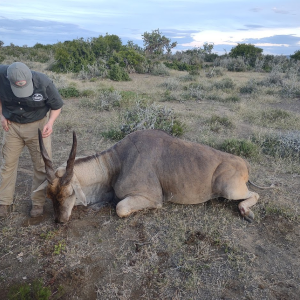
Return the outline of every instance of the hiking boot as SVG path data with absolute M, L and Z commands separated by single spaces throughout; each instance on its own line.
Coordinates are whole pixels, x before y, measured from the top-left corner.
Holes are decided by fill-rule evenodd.
M 8 214 L 8 209 L 9 205 L 0 205 L 0 218 L 5 218 Z
M 39 205 L 33 205 L 31 210 L 30 212 L 30 216 L 33 218 L 35 218 L 43 215 L 43 206 Z

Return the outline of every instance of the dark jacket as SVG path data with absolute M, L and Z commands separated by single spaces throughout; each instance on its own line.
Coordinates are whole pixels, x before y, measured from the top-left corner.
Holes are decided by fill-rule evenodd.
M 50 109 L 55 110 L 59 109 L 63 106 L 63 102 L 58 91 L 51 80 L 44 74 L 39 72 L 31 71 L 32 73 L 34 90 L 31 96 L 24 98 L 19 98 L 15 96 L 11 89 L 9 81 L 7 77 L 7 71 L 8 65 L 0 65 L 0 98 L 2 105 L 2 113 L 5 118 L 11 121 L 24 124 L 40 120 L 45 117 L 47 113 Z

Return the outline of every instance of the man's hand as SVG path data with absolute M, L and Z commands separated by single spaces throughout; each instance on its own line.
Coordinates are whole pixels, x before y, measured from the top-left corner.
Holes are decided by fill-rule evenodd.
M 50 136 L 53 131 L 53 126 L 52 122 L 48 122 L 44 127 L 42 133 L 42 137 L 45 138 L 49 136 Z
M 61 111 L 61 109 L 57 109 L 59 110 L 51 110 L 50 113 L 49 119 L 47 123 L 44 127 L 42 133 L 42 137 L 45 138 L 49 136 L 50 136 L 53 131 L 53 125 L 56 119 L 59 115 Z
M 6 119 L 2 114 L 1 116 L 1 124 L 4 130 L 7 131 L 9 130 L 9 126 L 7 126 L 11 124 L 11 123 L 10 121 Z

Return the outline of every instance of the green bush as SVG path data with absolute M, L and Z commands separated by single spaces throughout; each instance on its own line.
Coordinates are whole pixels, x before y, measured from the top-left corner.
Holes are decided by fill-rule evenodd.
M 290 118 L 290 114 L 287 112 L 283 110 L 279 109 L 274 109 L 267 111 L 263 111 L 261 114 L 262 119 L 266 121 L 271 123 L 277 121 L 282 121 L 288 118 Z
M 104 36 L 100 35 L 100 36 L 96 38 L 92 38 L 90 41 L 91 49 L 95 56 L 98 57 L 109 57 L 115 52 L 117 52 L 121 50 L 122 44 L 121 39 L 116 35 L 111 35 L 107 34 Z
M 71 41 L 66 41 L 63 43 L 57 43 L 55 46 L 55 52 L 54 57 L 56 62 L 51 66 L 53 72 L 58 72 L 64 72 L 62 73 L 71 72 L 78 73 L 84 68 L 95 63 L 96 59 L 95 55 L 92 50 L 90 43 L 88 41 L 84 41 L 83 38 Z
M 78 89 L 77 89 L 73 86 L 68 86 L 70 87 L 62 88 L 58 89 L 59 92 L 62 97 L 65 98 L 79 97 L 80 95 L 80 93 Z
M 223 102 L 223 98 L 218 94 L 216 93 L 206 93 L 203 98 L 207 100 L 211 100 L 216 101 Z
M 214 83 L 213 86 L 217 88 L 218 89 L 224 90 L 228 89 L 232 89 L 236 86 L 235 85 L 232 79 L 230 78 L 223 78 L 223 79 Z
M 8 299 L 11 300 L 46 300 L 50 299 L 52 293 L 51 292 L 50 288 L 46 287 L 44 287 L 42 282 L 40 280 L 36 280 L 30 285 L 28 284 L 24 284 L 12 286 L 9 290 L 8 295 Z
M 108 75 L 109 79 L 116 81 L 129 81 L 130 79 L 129 75 L 125 70 L 125 69 L 116 64 L 115 64 L 113 65 L 112 65 L 110 70 L 109 71 Z
M 164 62 L 165 66 L 171 69 L 182 71 L 192 71 L 194 70 L 199 71 L 202 67 L 202 65 L 200 64 L 194 64 L 196 65 L 189 64 L 185 62 L 181 62 L 181 61 L 176 60 L 172 62 Z
M 258 146 L 250 141 L 246 140 L 230 139 L 226 139 L 218 148 L 223 151 L 239 156 L 242 156 L 248 158 L 255 158 L 259 155 L 259 150 Z
M 95 92 L 93 90 L 89 89 L 84 89 L 86 90 L 81 91 L 80 95 L 83 97 L 90 97 L 95 95 Z
M 225 98 L 222 100 L 225 102 L 240 102 L 241 101 L 240 97 L 236 96 L 229 96 Z
M 113 64 L 119 64 L 121 67 L 126 68 L 124 67 L 131 69 L 132 71 L 137 70 L 141 71 L 144 67 L 146 63 L 146 57 L 141 54 L 133 49 L 123 46 L 121 50 L 117 53 L 116 51 L 110 59 L 109 58 L 108 64 L 111 68 Z
M 111 129 L 105 132 L 102 132 L 101 134 L 104 138 L 109 139 L 116 141 L 118 141 L 122 139 L 126 136 L 126 134 L 118 129 Z
M 235 58 L 239 57 L 243 57 L 247 59 L 251 67 L 254 67 L 255 63 L 257 57 L 260 57 L 263 51 L 263 49 L 261 48 L 259 48 L 251 44 L 247 44 L 241 43 L 243 44 L 238 44 L 237 46 L 232 48 L 229 54 L 230 57 L 234 57 Z
M 300 50 L 296 50 L 298 51 L 295 51 L 293 55 L 289 56 L 293 59 L 296 60 L 300 60 Z
M 210 125 L 210 130 L 217 132 L 218 132 L 223 128 L 232 129 L 235 127 L 232 121 L 227 117 L 222 117 L 215 115 L 214 115 L 208 120 L 208 124 Z

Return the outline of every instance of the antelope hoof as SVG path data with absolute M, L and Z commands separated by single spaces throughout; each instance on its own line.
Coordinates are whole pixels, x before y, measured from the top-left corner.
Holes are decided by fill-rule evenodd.
M 248 214 L 246 215 L 244 215 L 244 219 L 250 223 L 252 223 L 254 219 L 254 213 L 250 210 Z

